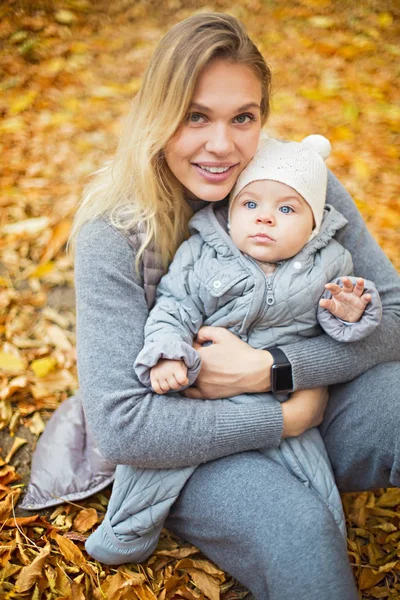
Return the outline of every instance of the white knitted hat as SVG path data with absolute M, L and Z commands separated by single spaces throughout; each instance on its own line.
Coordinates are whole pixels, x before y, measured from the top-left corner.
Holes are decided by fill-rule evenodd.
M 329 140 L 320 135 L 309 135 L 301 142 L 282 142 L 272 138 L 263 139 L 254 157 L 240 175 L 230 195 L 230 207 L 237 195 L 251 182 L 262 180 L 272 180 L 286 184 L 298 192 L 310 206 L 314 215 L 315 225 L 312 235 L 313 238 L 318 232 L 322 221 L 326 195 L 327 181 L 327 170 L 324 160 L 330 155 L 331 147 Z

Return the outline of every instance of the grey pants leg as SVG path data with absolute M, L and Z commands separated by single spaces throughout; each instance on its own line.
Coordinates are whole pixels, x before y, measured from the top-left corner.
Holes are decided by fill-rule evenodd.
M 233 575 L 252 592 L 258 600 L 339 600 L 357 600 L 358 596 L 349 564 L 344 539 L 330 511 L 318 496 L 289 474 L 286 469 L 256 452 L 245 452 L 200 465 L 188 481 L 171 511 L 166 526 L 182 538 L 194 544 L 222 568 Z
M 341 491 L 355 491 L 400 486 L 400 363 L 392 363 L 380 364 L 353 381 L 346 384 L 332 386 L 326 414 L 320 429 L 330 457 L 338 486 Z

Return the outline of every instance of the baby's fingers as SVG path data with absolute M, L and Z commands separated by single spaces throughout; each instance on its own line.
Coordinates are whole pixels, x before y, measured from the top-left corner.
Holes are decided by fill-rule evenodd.
M 350 279 L 346 277 L 342 277 L 341 279 L 343 284 L 342 291 L 344 291 L 346 293 L 353 293 L 355 289 L 355 287 Z
M 189 380 L 187 376 L 187 370 L 186 368 L 186 373 L 183 369 L 182 371 L 180 370 L 174 374 L 177 382 L 179 387 L 186 385 L 189 383 Z
M 364 305 L 366 306 L 370 301 L 372 297 L 371 294 L 365 294 L 361 296 L 361 300 Z
M 155 379 L 151 379 L 151 386 L 155 393 L 159 394 L 163 394 L 170 390 L 169 389 L 168 383 L 164 380 Z
M 325 288 L 331 292 L 332 296 L 334 296 L 342 292 L 343 290 L 343 289 L 340 285 L 333 283 L 329 283 L 325 285 Z
M 344 277 L 342 278 L 343 286 L 343 290 L 348 293 L 354 293 L 356 296 L 361 297 L 364 291 L 365 283 L 363 278 L 358 278 L 356 283 L 353 287 L 353 285 L 352 281 L 348 278 Z
M 331 299 L 322 299 L 318 302 L 321 307 L 322 308 L 330 311 L 331 312 L 334 310 L 335 304 Z

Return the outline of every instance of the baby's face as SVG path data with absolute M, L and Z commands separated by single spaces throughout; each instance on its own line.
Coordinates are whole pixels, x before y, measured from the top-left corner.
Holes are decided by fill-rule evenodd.
M 269 180 L 262 180 L 249 183 L 234 199 L 230 215 L 230 235 L 236 246 L 243 252 L 260 261 L 275 263 L 295 256 L 307 242 L 311 234 L 314 224 L 313 214 L 311 208 L 298 192 L 285 184 Z

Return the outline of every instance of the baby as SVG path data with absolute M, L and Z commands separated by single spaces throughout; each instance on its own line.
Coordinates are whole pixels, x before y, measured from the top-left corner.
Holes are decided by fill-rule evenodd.
M 160 394 L 179 389 L 195 382 L 200 366 L 198 354 L 192 347 L 193 338 L 203 324 L 226 327 L 256 348 L 280 346 L 322 333 L 319 325 L 330 335 L 340 341 L 354 341 L 366 336 L 379 324 L 381 313 L 380 299 L 371 281 L 366 292 L 364 280 L 345 277 L 352 274 L 352 257 L 332 236 L 348 222 L 333 207 L 325 206 L 327 171 L 324 160 L 330 154 L 330 142 L 322 136 L 313 135 L 298 143 L 285 143 L 272 139 L 264 140 L 256 155 L 240 176 L 230 196 L 228 234 L 221 225 L 224 210 L 210 205 L 195 215 L 190 223 L 194 235 L 181 246 L 167 274 L 159 285 L 156 304 L 151 313 L 145 329 L 145 344 L 135 363 L 137 373 L 142 382 Z M 363 318 L 367 304 L 369 309 Z

